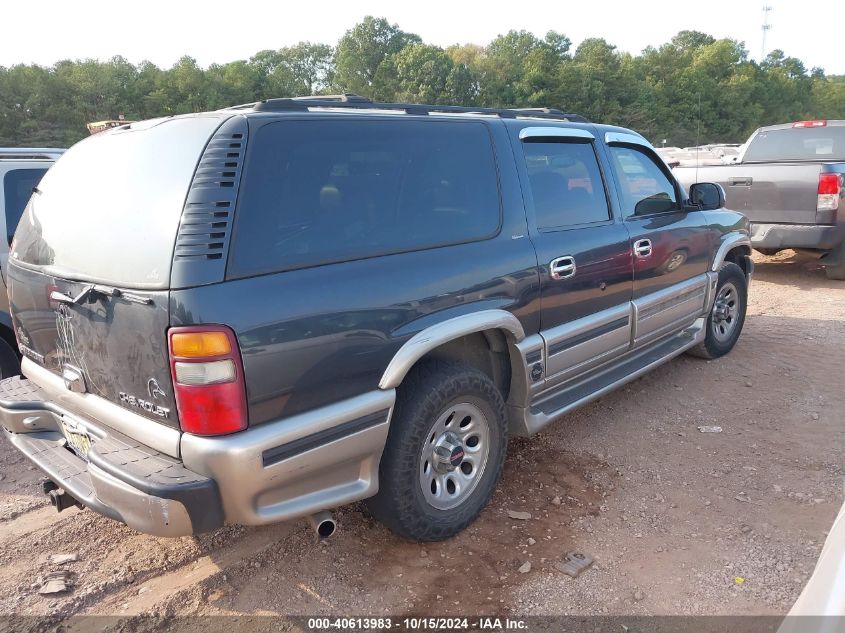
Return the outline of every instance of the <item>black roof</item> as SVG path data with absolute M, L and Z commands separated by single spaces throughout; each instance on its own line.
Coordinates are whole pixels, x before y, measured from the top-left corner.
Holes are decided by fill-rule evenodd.
M 415 115 L 442 114 L 479 114 L 492 115 L 510 119 L 525 117 L 553 119 L 581 123 L 590 123 L 587 119 L 581 115 L 548 108 L 490 108 L 402 103 L 375 102 L 365 97 L 352 94 L 267 99 L 252 103 L 234 106 L 229 110 L 250 110 L 258 112 L 306 112 L 313 108 L 323 108 L 359 110 L 380 110 L 397 111 Z

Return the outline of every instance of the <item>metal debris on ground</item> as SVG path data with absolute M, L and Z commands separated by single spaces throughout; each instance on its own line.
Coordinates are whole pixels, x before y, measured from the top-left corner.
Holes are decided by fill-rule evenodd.
M 531 513 L 527 512 L 508 510 L 507 512 L 508 516 L 512 519 L 523 520 L 530 520 L 532 517 Z
M 49 563 L 56 565 L 62 565 L 70 562 L 74 562 L 78 561 L 78 554 L 74 553 L 69 554 L 53 554 L 49 556 Z
M 556 569 L 574 578 L 576 578 L 585 570 L 593 564 L 593 559 L 587 555 L 577 552 L 571 552 L 566 554 L 563 561 L 555 564 Z
M 722 433 L 722 426 L 697 426 L 698 430 L 703 433 Z
M 65 592 L 69 590 L 71 585 L 69 572 L 63 571 L 57 571 L 46 574 L 38 593 L 42 595 L 46 595 Z

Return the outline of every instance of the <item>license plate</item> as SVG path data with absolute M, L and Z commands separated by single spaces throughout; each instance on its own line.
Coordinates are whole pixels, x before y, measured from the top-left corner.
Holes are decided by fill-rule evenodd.
M 91 441 L 90 436 L 81 425 L 69 418 L 65 417 L 61 419 L 61 427 L 68 446 L 80 457 L 86 460 L 91 447 Z

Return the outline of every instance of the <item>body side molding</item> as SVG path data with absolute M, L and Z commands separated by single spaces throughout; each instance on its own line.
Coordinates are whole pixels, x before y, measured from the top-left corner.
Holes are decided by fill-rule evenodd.
M 452 318 L 418 332 L 400 348 L 388 365 L 379 383 L 379 389 L 390 389 L 398 387 L 411 367 L 427 353 L 443 344 L 466 335 L 493 329 L 506 330 L 515 343 L 525 339 L 525 332 L 519 320 L 512 314 L 504 310 L 490 309 Z

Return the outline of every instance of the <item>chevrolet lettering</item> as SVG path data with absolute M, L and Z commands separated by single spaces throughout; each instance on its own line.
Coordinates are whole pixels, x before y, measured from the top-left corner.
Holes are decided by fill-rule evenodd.
M 119 401 L 133 407 L 137 407 L 154 415 L 165 418 L 169 417 L 170 410 L 153 403 L 119 391 Z

